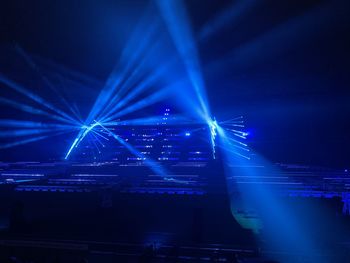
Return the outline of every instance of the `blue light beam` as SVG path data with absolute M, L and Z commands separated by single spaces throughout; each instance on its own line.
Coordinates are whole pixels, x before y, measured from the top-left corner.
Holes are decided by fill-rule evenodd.
M 202 76 L 198 53 L 192 31 L 191 30 L 189 21 L 184 4 L 182 0 L 170 0 L 166 1 L 158 0 L 157 3 L 164 19 L 168 27 L 169 32 L 182 59 L 195 92 L 196 97 L 197 97 L 202 114 L 203 119 L 209 122 L 210 116 L 209 106 L 206 93 L 204 81 Z
M 162 176 L 163 177 L 167 177 L 167 173 L 165 169 L 159 164 L 155 162 L 155 161 L 144 155 L 137 150 L 131 145 L 114 133 L 109 129 L 105 127 L 101 124 L 99 124 L 100 126 L 108 132 L 114 138 L 120 143 L 124 146 L 133 154 L 137 157 L 141 158 L 146 165 L 154 172 L 158 175 Z
M 0 103 L 4 104 L 5 105 L 10 106 L 17 109 L 22 111 L 25 112 L 36 115 L 40 115 L 45 116 L 52 119 L 58 120 L 65 123 L 69 123 L 71 124 L 72 122 L 58 115 L 51 113 L 49 113 L 40 109 L 27 105 L 23 103 L 19 103 L 15 101 L 8 99 L 0 97 Z
M 43 75 L 43 74 L 37 66 L 36 64 L 29 54 L 22 48 L 17 44 L 15 47 L 16 52 L 19 54 L 23 57 L 26 62 L 32 69 L 34 71 L 39 75 L 42 80 L 46 85 L 48 87 L 52 90 L 66 107 L 79 119 L 81 118 L 76 114 L 76 113 L 70 104 L 57 89 L 55 85 L 49 80 L 47 76 Z
M 76 120 L 64 112 L 62 110 L 58 109 L 48 102 L 39 96 L 22 87 L 2 74 L 0 72 L 0 83 L 4 84 L 8 87 L 29 98 L 39 104 L 55 112 L 65 118 L 72 123 L 75 124 L 77 123 L 77 120 Z

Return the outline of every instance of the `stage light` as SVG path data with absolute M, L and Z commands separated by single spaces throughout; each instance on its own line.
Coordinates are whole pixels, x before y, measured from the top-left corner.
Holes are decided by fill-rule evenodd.
M 189 137 L 187 136 L 191 136 L 191 133 L 190 132 L 186 132 L 185 135 L 185 136 Z
M 71 146 L 66 154 L 64 159 L 67 160 L 69 157 L 73 149 L 78 147 L 79 143 L 83 140 L 90 131 L 94 129 L 97 125 L 101 125 L 99 122 L 95 121 L 95 122 L 89 125 L 90 126 L 85 125 L 81 126 L 81 127 L 80 131 L 78 135 L 75 139 Z
M 218 125 L 217 120 L 216 122 L 215 118 L 208 123 L 210 132 L 210 137 L 211 141 L 212 151 L 213 159 L 216 159 L 216 140 Z

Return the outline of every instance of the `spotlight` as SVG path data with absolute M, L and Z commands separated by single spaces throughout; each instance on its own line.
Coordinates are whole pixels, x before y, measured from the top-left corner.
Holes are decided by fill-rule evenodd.
M 185 136 L 189 137 L 187 136 L 191 136 L 191 133 L 190 132 L 186 132 L 185 135 Z
M 81 126 L 81 129 L 79 133 L 75 139 L 73 143 L 66 154 L 64 159 L 67 160 L 71 153 L 74 148 L 77 148 L 80 143 L 90 131 L 91 131 L 97 126 L 101 126 L 101 124 L 97 121 L 95 119 L 93 124 L 92 122 L 89 126 L 85 125 Z
M 211 141 L 212 149 L 213 159 L 216 159 L 216 149 L 215 151 L 216 143 L 216 138 L 217 134 L 218 124 L 215 118 L 215 116 L 213 119 L 209 120 L 208 124 L 210 131 Z

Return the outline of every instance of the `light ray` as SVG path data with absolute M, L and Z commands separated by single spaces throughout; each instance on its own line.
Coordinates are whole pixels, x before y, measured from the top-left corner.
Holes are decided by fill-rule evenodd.
M 157 3 L 164 19 L 168 27 L 170 34 L 186 68 L 189 78 L 193 87 L 204 119 L 209 122 L 211 114 L 210 114 L 204 81 L 202 75 L 200 66 L 198 53 L 193 35 L 191 31 L 189 20 L 182 0 L 170 0 L 166 1 L 158 0 Z
M 59 130 L 67 130 L 67 128 L 54 128 L 50 129 L 24 129 L 14 130 L 4 131 L 0 131 L 0 138 L 19 137 L 33 135 L 41 134 Z
M 168 63 L 164 65 L 163 65 L 159 68 L 153 73 L 151 74 L 144 80 L 131 90 L 126 96 L 126 97 L 121 100 L 112 107 L 105 115 L 101 116 L 100 120 L 110 116 L 111 115 L 113 115 L 116 111 L 124 106 L 143 92 L 147 90 L 152 87 L 151 84 L 153 84 L 161 75 L 165 74 L 165 71 L 169 69 L 169 68 L 172 63 L 172 61 Z
M 116 90 L 122 82 L 124 78 L 124 76 L 130 69 L 137 57 L 141 54 L 148 44 L 151 39 L 150 37 L 155 31 L 158 26 L 158 23 L 154 23 L 148 28 L 147 32 L 143 32 L 145 35 L 144 41 L 140 43 L 139 38 L 137 41 L 138 47 L 136 48 L 131 45 L 130 41 L 124 50 L 121 57 L 121 61 L 126 63 L 126 65 L 123 65 L 123 70 L 120 74 L 118 67 L 115 67 L 108 78 L 104 87 L 101 91 L 93 106 L 87 119 L 85 123 L 90 123 L 100 114 L 102 109 L 106 106 Z
M 108 122 L 102 122 L 105 127 L 121 125 L 134 125 L 138 126 L 143 125 L 158 125 L 164 122 L 164 117 L 160 116 L 151 116 L 149 117 L 141 118 L 125 120 L 120 121 Z M 196 123 L 192 120 L 185 117 L 181 115 L 172 115 L 171 117 L 167 118 L 167 125 L 174 125 L 193 124 Z
M 49 80 L 47 76 L 43 75 L 43 74 L 37 66 L 34 61 L 28 53 L 22 48 L 17 44 L 15 47 L 16 52 L 19 54 L 23 57 L 26 62 L 32 69 L 34 71 L 39 75 L 42 80 L 46 85 L 48 87 L 54 92 L 61 101 L 74 115 L 76 114 L 72 107 L 59 91 L 57 89 L 55 85 Z M 76 115 L 77 119 L 78 118 L 80 117 Z
M 58 115 L 51 113 L 49 113 L 40 109 L 27 105 L 23 103 L 19 103 L 15 101 L 8 99 L 0 97 L 0 103 L 7 105 L 20 110 L 24 112 L 30 113 L 32 114 L 45 116 L 50 118 L 58 120 L 62 122 L 69 123 L 71 124 L 72 122 Z
M 131 145 L 114 133 L 107 128 L 100 124 L 101 127 L 110 133 L 110 135 L 114 138 L 120 143 L 128 149 L 131 153 L 140 158 L 142 158 L 143 162 L 154 172 L 158 175 L 165 177 L 167 176 L 167 173 L 163 167 L 159 164 L 154 161 L 148 157 L 144 155 L 137 150 Z
M 101 112 L 99 116 L 102 116 L 107 113 L 108 115 L 113 110 L 113 106 L 120 104 L 118 103 L 117 103 L 127 91 L 129 91 L 132 86 L 137 80 L 136 76 L 139 75 L 140 72 L 149 58 L 154 58 L 150 55 L 154 55 L 153 51 L 160 47 L 161 42 L 160 41 L 152 46 L 150 50 L 147 51 L 147 53 L 136 66 L 126 80 L 120 87 L 117 91 L 115 95 L 111 98 L 109 102 Z M 147 80 L 142 80 L 141 83 L 147 82 Z
M 11 127 L 26 128 L 77 128 L 80 126 L 61 124 L 49 123 L 45 123 L 29 121 L 18 120 L 8 119 L 0 119 L 0 127 L 4 127 L 7 128 Z
M 100 137 L 108 141 L 109 141 L 109 138 L 106 137 L 102 135 L 100 131 L 93 130 L 91 131 Z
M 0 72 L 0 82 L 4 84 L 8 87 L 13 89 L 18 92 L 26 96 L 34 101 L 39 104 L 55 112 L 73 123 L 77 123 L 77 120 L 74 119 L 70 116 L 64 112 L 62 110 L 58 109 L 48 102 L 39 96 L 22 87 L 2 74 Z
M 5 144 L 0 145 L 0 149 L 4 149 L 11 148 L 17 146 L 19 146 L 25 144 L 31 143 L 45 139 L 51 137 L 59 135 L 70 132 L 65 130 L 66 131 L 61 131 L 56 133 L 52 133 L 47 135 L 39 136 L 31 138 L 18 141 Z
M 108 122 L 112 120 L 122 116 L 141 109 L 151 105 L 162 100 L 167 97 L 168 97 L 174 92 L 174 88 L 173 86 L 169 86 L 158 91 L 141 100 L 122 110 L 113 115 L 108 117 L 101 120 L 103 122 Z
M 80 131 L 78 135 L 75 139 L 73 143 L 69 149 L 65 157 L 66 161 L 67 160 L 69 156 L 73 149 L 78 147 L 79 144 L 92 129 L 98 125 L 99 125 L 98 123 L 94 123 L 89 126 L 82 126 Z
M 235 2 L 226 8 L 217 15 L 211 20 L 204 25 L 201 29 L 198 35 L 198 39 L 202 41 L 206 40 L 211 37 L 218 33 L 227 26 L 234 25 L 237 20 L 246 14 L 246 12 L 250 10 L 259 1 L 253 0 L 247 0 L 243 1 L 239 1 Z

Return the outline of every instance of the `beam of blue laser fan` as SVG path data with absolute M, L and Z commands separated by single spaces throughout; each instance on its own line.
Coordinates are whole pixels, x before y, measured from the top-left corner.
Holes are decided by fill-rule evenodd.
M 125 93 L 129 91 L 133 84 L 137 81 L 137 77 L 140 73 L 145 64 L 148 60 L 148 59 L 153 57 L 150 55 L 154 55 L 154 53 L 152 53 L 155 49 L 159 47 L 160 41 L 157 42 L 159 43 L 154 44 L 151 48 L 151 50 L 148 50 L 146 55 L 141 59 L 133 70 L 131 74 L 130 73 L 126 80 L 120 87 L 117 91 L 115 95 L 111 98 L 109 102 L 103 110 L 102 110 L 100 115 L 103 116 L 103 114 L 110 111 L 111 109 Z M 142 83 L 146 80 L 144 80 L 140 83 Z
M 70 103 L 65 99 L 63 95 L 62 94 L 62 99 L 63 99 L 66 105 L 75 116 L 80 123 L 84 123 L 83 119 L 82 118 L 81 114 L 78 107 L 77 107 L 76 103 L 72 102 Z M 57 74 L 58 78 L 59 76 L 60 83 L 60 87 L 64 90 L 66 85 L 66 81 L 61 74 Z
M 233 121 L 236 122 L 234 121 L 238 121 L 244 118 L 242 117 L 244 116 L 238 116 L 240 117 L 236 117 L 228 120 L 222 121 L 219 123 L 222 124 L 229 123 Z
M 246 127 L 242 124 L 224 124 L 227 126 L 239 127 L 243 128 Z
M 219 145 L 220 148 L 225 148 L 223 149 L 227 152 L 232 153 L 240 157 L 242 157 L 248 160 L 252 159 L 250 157 L 243 154 L 239 152 L 234 150 L 230 147 L 229 148 L 225 147 L 223 147 Z
M 91 140 L 94 145 L 96 148 L 99 154 L 101 153 L 101 152 L 97 144 L 95 141 L 96 140 L 96 141 L 97 141 L 97 139 L 96 135 L 92 132 L 90 132 L 90 135 L 94 137 L 94 139 L 95 137 L 95 140 L 93 140 Z
M 99 119 L 102 119 L 107 117 L 115 113 L 116 111 L 124 106 L 132 100 L 134 99 L 145 91 L 152 87 L 152 84 L 158 79 L 162 76 L 165 75 L 167 70 L 169 70 L 176 60 L 177 59 L 172 59 L 161 66 L 159 67 L 154 71 L 150 74 L 142 81 L 129 92 L 128 92 L 126 96 L 113 106 L 106 114 L 101 116 Z
M 134 119 L 110 122 L 105 122 L 102 124 L 106 127 L 122 125 L 134 125 L 138 126 L 143 125 L 155 125 L 160 124 L 164 122 L 164 117 L 156 116 L 150 116 L 150 117 Z M 167 118 L 166 123 L 168 125 L 176 125 L 191 124 L 196 123 L 192 120 L 183 116 L 179 115 L 172 115 L 171 117 Z
M 52 133 L 47 135 L 39 136 L 31 138 L 18 141 L 5 144 L 0 145 L 0 149 L 5 149 L 10 148 L 21 145 L 31 143 L 45 139 L 51 137 L 64 134 L 70 132 L 65 130 L 66 131 L 61 131 L 56 133 Z
M 227 143 L 233 147 L 238 148 L 236 149 L 240 149 L 247 152 L 250 152 L 250 149 L 249 148 L 236 145 L 237 144 Z
M 32 114 L 45 116 L 49 118 L 58 120 L 62 122 L 69 123 L 71 124 L 72 122 L 58 115 L 51 113 L 49 113 L 40 109 L 27 105 L 23 103 L 19 103 L 15 101 L 8 99 L 0 97 L 0 103 L 7 105 L 20 110 L 24 112 L 30 113 Z
M 113 115 L 101 120 L 101 122 L 108 122 L 114 119 L 119 117 L 130 113 L 141 109 L 151 105 L 169 96 L 174 90 L 173 86 L 171 84 L 171 86 L 164 88 L 145 98 L 120 111 Z
M 96 123 L 94 123 L 89 126 L 84 126 L 85 131 L 84 132 L 81 138 L 79 139 L 78 144 L 82 141 L 87 134 L 89 134 L 89 132 L 95 128 L 98 124 Z M 76 148 L 78 146 L 77 144 Z
M 84 122 L 82 119 L 82 115 L 79 109 L 79 108 L 76 103 L 73 103 L 73 107 L 76 113 L 76 114 L 81 122 L 81 123 L 85 123 Z
M 264 243 L 271 249 L 281 249 L 293 253 L 297 252 L 310 258 L 310 262 L 320 262 L 321 257 L 314 258 L 315 251 L 320 251 L 316 241 L 308 232 L 309 226 L 305 221 L 305 212 L 310 213 L 310 222 L 319 219 L 310 206 L 311 211 L 297 209 L 291 205 L 289 201 L 280 197 L 280 192 L 281 188 L 275 188 L 271 183 L 266 183 L 264 174 L 281 174 L 280 170 L 256 153 L 254 153 L 254 162 L 246 160 L 224 150 L 223 153 L 227 186 L 231 204 L 231 211 L 233 215 L 243 228 L 248 228 L 257 233 L 263 228 L 262 232 Z M 289 254 L 281 253 L 278 257 L 278 262 L 289 262 Z M 241 217 L 239 211 L 243 211 L 246 215 L 254 214 L 254 217 Z M 295 184 L 286 178 L 281 184 Z M 254 178 L 251 182 L 245 179 Z M 237 175 L 239 175 L 239 181 L 237 181 Z M 230 149 L 229 145 L 225 148 Z M 288 224 L 287 228 L 284 226 Z
M 65 128 L 69 129 L 71 128 L 76 129 L 80 126 L 72 125 L 60 124 L 50 123 L 46 123 L 27 121 L 18 120 L 6 119 L 0 119 L 0 127 L 9 128 L 9 127 L 28 128 Z
M 98 119 L 104 120 L 106 119 L 110 119 L 106 117 L 109 117 L 131 100 L 133 99 L 139 94 L 143 91 L 144 91 L 148 88 L 151 87 L 151 83 L 152 83 L 167 70 L 169 69 L 171 65 L 176 61 L 174 59 L 169 61 L 164 65 L 156 70 L 156 72 L 150 75 L 147 79 L 143 81 L 136 87 L 123 99 L 112 108 L 108 113 Z M 191 111 L 192 113 L 196 113 L 198 118 L 205 121 L 208 121 L 208 117 L 203 115 L 203 113 L 200 109 L 200 107 L 195 107 L 195 111 Z M 173 89 L 177 88 L 178 89 L 180 90 L 183 86 L 187 86 L 187 81 L 188 80 L 184 79 L 178 81 L 172 85 Z M 190 99 L 190 96 L 187 96 L 183 97 L 182 95 L 181 101 L 183 104 L 185 99 L 188 100 L 187 104 L 190 105 L 195 105 L 195 102 Z M 193 106 L 190 107 L 193 108 Z
M 55 112 L 73 123 L 77 123 L 77 121 L 64 112 L 62 110 L 58 109 L 51 104 L 49 103 L 39 96 L 22 87 L 2 74 L 0 72 L 0 83 L 2 83 L 20 93 L 26 96 L 34 101 L 39 104 Z
M 102 142 L 100 138 L 96 136 L 98 133 L 96 131 L 92 130 L 91 133 L 99 144 L 103 147 L 105 147 L 105 146 Z
M 233 125 L 242 124 L 245 122 L 243 121 L 234 121 L 230 122 L 222 123 L 221 126 L 228 126 Z
M 208 66 L 206 70 L 213 72 L 220 72 L 229 65 L 230 70 L 236 66 L 240 68 L 248 66 L 253 63 L 257 63 L 273 56 L 277 56 L 282 53 L 286 52 L 290 49 L 294 49 L 303 44 L 311 39 L 318 39 L 326 27 L 329 26 L 332 12 L 339 14 L 338 20 L 342 16 L 349 17 L 335 8 L 338 8 L 330 2 L 326 1 L 320 5 L 318 5 L 304 13 L 289 20 L 284 23 L 279 23 L 277 27 L 274 27 L 270 30 L 259 35 L 254 39 L 247 42 L 238 47 L 235 48 L 230 52 Z
M 248 133 L 243 131 L 232 129 L 225 129 L 231 132 L 237 133 L 240 134 L 245 137 L 247 134 Z
M 157 163 L 151 159 L 147 157 L 138 151 L 131 145 L 114 133 L 104 126 L 105 125 L 100 124 L 100 126 L 110 133 L 110 135 L 114 138 L 120 143 L 124 146 L 133 154 L 137 157 L 142 158 L 143 162 L 154 172 L 158 175 L 163 176 L 163 177 L 168 175 L 167 174 L 164 168 L 162 167 Z
M 198 53 L 193 35 L 191 31 L 189 20 L 187 16 L 183 1 L 179 0 L 172 0 L 166 1 L 158 0 L 157 3 L 165 20 L 176 47 L 184 63 L 191 82 L 195 90 L 195 93 L 204 116 L 208 119 L 211 117 L 210 113 L 205 88 L 198 57 Z
M 247 144 L 241 142 L 237 140 L 231 138 L 230 136 L 222 127 L 218 126 L 217 130 L 220 137 L 220 141 L 217 145 L 222 149 L 223 149 L 225 153 L 232 153 L 240 157 L 242 157 L 250 161 L 250 157 L 239 151 L 242 150 L 246 152 L 250 152 L 251 151 L 247 148 Z
M 85 126 L 81 127 L 81 128 L 77 136 L 70 147 L 67 153 L 66 154 L 64 159 L 66 159 L 67 160 L 71 153 L 73 149 L 78 147 L 79 144 L 92 129 L 98 125 L 99 125 L 98 123 L 94 123 L 89 126 Z
M 42 80 L 57 96 L 66 107 L 75 115 L 75 113 L 72 107 L 63 96 L 57 89 L 55 85 L 48 79 L 48 77 L 43 74 L 37 66 L 36 64 L 29 54 L 22 48 L 17 44 L 15 47 L 15 49 L 19 55 L 20 54 L 23 57 L 26 62 L 32 69 L 34 71 L 39 75 Z
M 227 120 L 220 123 L 226 124 L 235 123 L 239 123 L 243 121 L 243 118 L 238 118 L 240 119 L 235 119 Z
M 226 133 L 225 133 L 223 141 L 224 141 L 223 145 L 224 145 L 231 148 L 232 150 L 232 147 L 248 152 L 250 152 L 250 150 L 246 144 L 239 143 L 239 141 L 234 140 L 233 142 L 232 138 L 228 137 Z
M 254 4 L 259 1 L 253 0 L 247 0 L 235 2 L 220 12 L 211 20 L 204 25 L 199 32 L 198 37 L 199 41 L 203 41 L 213 36 L 221 30 L 228 26 L 233 25 L 240 18 L 246 14 L 251 8 L 255 6 Z
M 52 128 L 50 129 L 23 129 L 4 131 L 0 131 L 0 138 L 19 137 L 33 135 L 48 133 L 59 130 L 67 130 L 67 128 Z
M 42 67 L 50 69 L 54 72 L 59 72 L 64 75 L 65 82 L 66 81 L 70 81 L 72 82 L 82 84 L 80 85 L 85 86 L 87 85 L 91 87 L 102 87 L 103 83 L 91 77 L 91 75 L 88 76 L 77 71 L 75 71 L 55 62 L 50 60 L 46 58 L 45 59 L 39 56 L 33 55 L 34 54 L 31 55 L 41 66 Z
M 99 132 L 106 135 L 110 135 L 109 134 L 106 130 L 100 130 Z
M 106 137 L 101 134 L 101 131 L 96 132 L 98 131 L 94 130 L 92 130 L 92 132 L 104 139 L 108 141 L 109 141 L 109 138 Z
M 148 84 L 157 77 L 157 73 L 155 77 L 153 73 L 148 74 L 147 77 L 140 82 L 137 87 L 133 87 L 133 86 L 137 81 L 137 77 L 142 71 L 145 66 L 146 62 L 147 62 L 154 58 L 156 50 L 160 47 L 163 39 L 159 40 L 148 49 L 146 54 L 141 58 L 141 61 L 138 61 L 136 66 L 134 67 L 132 73 L 128 77 L 126 81 L 121 85 L 117 92 L 110 101 L 101 114 L 108 113 L 113 110 L 113 106 L 126 94 L 130 95 L 130 92 L 136 93 L 134 90 L 138 92 L 143 90 L 139 88 L 142 86 L 146 89 Z M 166 65 L 162 65 L 161 70 L 158 69 L 157 71 L 162 71 L 162 72 L 166 69 Z M 134 89 L 129 92 L 129 91 L 132 86 Z
M 147 41 L 143 41 L 138 47 L 135 51 L 135 48 L 131 54 L 128 45 L 122 54 L 122 60 L 127 62 L 125 67 L 124 65 L 123 70 L 120 74 L 118 67 L 115 67 L 108 78 L 104 87 L 101 91 L 91 110 L 86 122 L 87 123 L 91 123 L 101 111 L 103 107 L 105 107 L 113 95 L 116 89 L 122 81 L 123 77 L 130 68 L 138 55 L 142 54 L 142 52 L 146 46 Z M 153 32 L 157 26 L 157 23 L 154 23 L 150 28 L 148 34 L 149 34 Z M 129 54 L 130 56 L 125 55 Z M 126 60 L 126 56 L 128 59 Z M 147 35 L 146 31 L 145 34 Z
M 87 138 L 87 142 L 90 146 L 91 151 L 93 155 L 94 159 L 97 159 L 95 152 L 95 147 L 96 147 L 92 141 Z
M 236 143 L 243 146 L 247 147 L 248 145 L 242 142 L 232 138 L 228 136 L 226 136 L 228 140 L 233 141 L 231 142 Z
M 80 132 L 73 142 L 71 146 L 66 154 L 64 158 L 66 160 L 68 159 L 72 151 L 77 144 L 78 141 L 80 137 L 82 132 Z
M 234 132 L 230 131 L 229 130 L 230 133 L 237 137 L 241 138 L 242 139 L 246 139 L 246 137 Z

